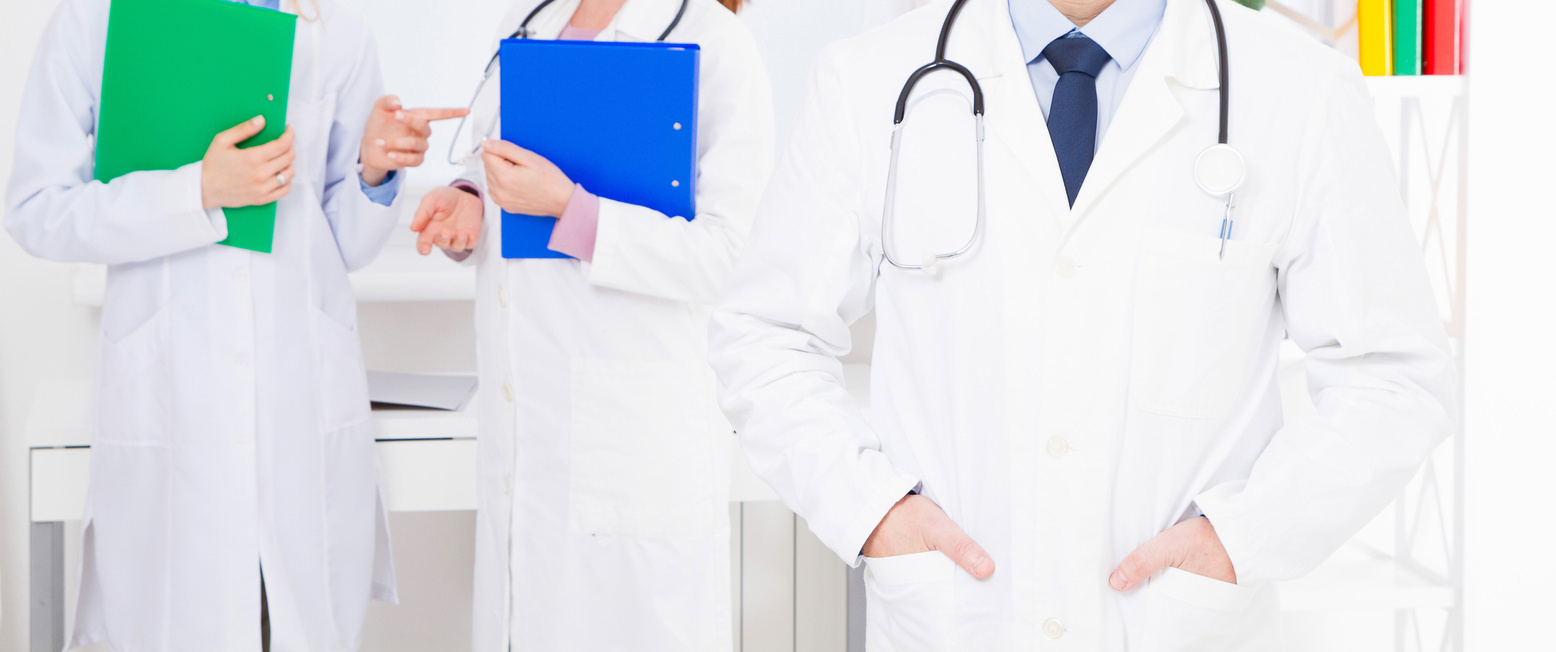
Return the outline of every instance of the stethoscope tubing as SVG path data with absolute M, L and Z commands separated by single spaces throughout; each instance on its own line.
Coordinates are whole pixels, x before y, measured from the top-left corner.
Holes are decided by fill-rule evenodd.
M 544 0 L 528 13 L 519 26 L 507 39 L 528 39 L 534 37 L 529 25 L 542 11 L 556 2 L 556 0 Z M 500 48 L 489 60 L 484 69 L 483 76 L 472 95 L 468 108 L 473 112 L 476 102 L 485 86 L 490 80 L 493 72 L 492 68 L 499 61 Z M 459 136 L 463 131 L 469 118 L 468 114 L 461 118 L 456 129 L 454 140 L 450 147 L 448 159 L 449 163 L 457 166 L 464 165 L 477 150 L 473 150 L 466 157 L 456 159 L 454 155 L 459 147 Z M 681 0 L 679 8 L 673 19 L 655 41 L 664 42 L 681 23 L 690 4 L 690 0 Z
M 947 58 L 949 35 L 967 0 L 957 0 L 950 9 L 938 37 L 935 59 L 912 73 L 900 93 L 895 107 L 890 160 L 881 222 L 882 252 L 886 262 L 901 269 L 923 271 L 933 276 L 938 273 L 936 263 L 956 258 L 970 251 L 983 234 L 985 221 L 984 132 L 985 108 L 983 91 L 975 76 L 969 69 Z M 966 80 L 973 92 L 973 112 L 976 120 L 978 205 L 973 234 L 963 246 L 950 253 L 925 253 L 917 266 L 898 260 L 893 254 L 891 245 L 895 222 L 896 195 L 901 136 L 911 95 L 919 81 L 930 74 L 941 70 L 948 70 L 959 74 Z M 1219 95 L 1219 117 L 1218 146 L 1229 147 L 1230 81 L 1227 39 L 1223 19 L 1215 0 L 1205 0 L 1210 12 L 1217 38 Z M 1232 226 L 1233 199 L 1229 191 L 1227 209 L 1220 234 L 1223 257 Z

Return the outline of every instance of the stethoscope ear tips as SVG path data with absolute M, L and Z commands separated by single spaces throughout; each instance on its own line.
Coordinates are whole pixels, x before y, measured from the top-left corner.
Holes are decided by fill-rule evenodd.
M 1221 143 L 1208 148 L 1201 153 L 1196 161 L 1194 173 L 1196 182 L 1204 192 L 1216 196 L 1227 195 L 1237 190 L 1246 178 L 1246 163 L 1239 151 L 1228 144 Z

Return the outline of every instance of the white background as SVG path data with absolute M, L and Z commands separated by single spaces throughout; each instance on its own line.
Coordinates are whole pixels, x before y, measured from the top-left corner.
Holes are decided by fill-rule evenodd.
M 1556 18 L 1554 3 L 1484 0 L 1474 5 L 1471 26 L 1471 153 L 1467 344 L 1467 648 L 1475 652 L 1551 647 L 1549 621 L 1556 612 L 1556 554 L 1552 554 L 1556 495 L 1556 327 L 1551 252 L 1556 239 L 1556 211 L 1549 196 L 1556 174 L 1556 123 L 1550 116 L 1555 93 L 1543 42 Z M 0 652 L 24 651 L 27 639 L 27 456 L 23 428 L 34 385 L 41 380 L 91 377 L 98 311 L 70 303 L 71 267 L 29 258 L 8 237 L 0 236 Z M 346 0 L 369 13 L 379 40 L 388 86 L 411 104 L 463 104 L 487 55 L 494 20 L 505 12 L 505 0 Z M 396 515 L 395 542 L 406 605 L 394 609 L 375 604 L 366 650 L 457 650 L 468 640 L 469 514 Z M 822 44 L 879 22 L 913 0 L 755 0 L 746 16 L 769 59 L 782 134 L 792 118 L 810 60 Z M 373 368 L 409 371 L 470 371 L 474 366 L 468 307 L 459 303 L 408 306 L 363 305 L 362 317 L 366 357 Z M 34 47 L 58 0 L 0 0 L 0 179 L 9 179 L 17 108 Z M 443 183 L 449 171 L 431 166 L 412 179 L 420 186 Z M 1334 627 L 1338 623 L 1313 621 L 1313 627 Z

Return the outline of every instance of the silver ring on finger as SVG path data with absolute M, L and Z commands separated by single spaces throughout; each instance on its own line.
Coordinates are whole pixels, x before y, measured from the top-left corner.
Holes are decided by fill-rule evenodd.
M 285 187 L 289 182 L 289 180 L 284 173 L 280 173 L 282 174 L 278 174 L 276 178 L 280 187 Z

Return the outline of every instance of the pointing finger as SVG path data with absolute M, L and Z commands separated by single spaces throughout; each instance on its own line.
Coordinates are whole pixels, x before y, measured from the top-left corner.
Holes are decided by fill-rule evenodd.
M 406 112 L 419 118 L 425 122 L 432 122 L 456 118 L 465 117 L 470 111 L 465 108 L 421 108 L 417 109 L 411 109 Z

